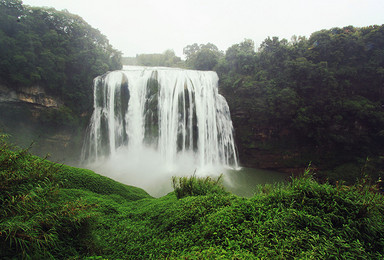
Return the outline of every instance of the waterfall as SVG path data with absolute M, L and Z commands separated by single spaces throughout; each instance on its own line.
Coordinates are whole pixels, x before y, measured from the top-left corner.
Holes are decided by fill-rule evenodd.
M 211 71 L 198 71 L 157 67 L 136 67 L 126 66 L 124 70 L 109 72 L 94 79 L 94 109 L 88 129 L 86 139 L 83 146 L 82 156 L 83 160 L 89 163 L 108 160 L 115 158 L 114 164 L 123 164 L 128 165 L 141 162 L 143 168 L 149 164 L 157 164 L 156 169 L 164 168 L 164 171 L 175 171 L 188 167 L 199 170 L 212 167 L 223 167 L 238 168 L 238 161 L 229 109 L 226 99 L 218 93 L 218 77 L 216 73 Z

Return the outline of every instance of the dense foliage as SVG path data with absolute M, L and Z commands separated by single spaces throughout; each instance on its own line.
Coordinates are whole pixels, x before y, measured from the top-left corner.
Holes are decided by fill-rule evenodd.
M 147 193 L 138 188 L 124 185 L 86 170 L 55 164 L 30 154 L 27 149 L 18 149 L 7 144 L 5 135 L 0 135 L 0 259 L 30 259 L 67 258 L 71 256 L 77 256 L 89 251 L 93 245 L 91 225 L 96 215 L 94 211 L 89 209 L 98 207 L 97 203 L 90 203 L 81 196 L 76 196 L 75 194 L 91 192 L 95 194 L 101 194 L 125 201 L 132 201 L 150 197 Z
M 105 36 L 85 22 L 82 18 L 65 11 L 58 11 L 54 9 L 38 8 L 26 6 L 19 0 L 0 0 L 0 84 L 16 89 L 36 85 L 42 85 L 48 93 L 63 99 L 65 105 L 75 112 L 80 113 L 90 109 L 92 105 L 92 84 L 93 78 L 108 71 L 121 68 L 121 53 L 112 48 Z
M 291 154 L 300 154 L 305 164 L 312 160 L 326 168 L 354 160 L 359 157 L 383 155 L 384 149 L 384 26 L 374 26 L 359 28 L 350 27 L 336 28 L 315 32 L 308 38 L 295 36 L 289 41 L 275 37 L 266 39 L 257 51 L 252 40 L 247 39 L 230 47 L 214 68 L 219 73 L 221 90 L 229 103 L 233 117 L 241 159 L 253 160 L 245 156 L 253 149 L 264 150 L 265 153 L 278 150 Z M 199 64 L 191 63 L 192 68 L 199 68 Z M 287 167 L 294 166 L 294 162 L 287 162 Z
M 186 57 L 186 64 L 187 66 L 197 70 L 213 70 L 218 63 L 220 58 L 223 57 L 223 53 L 212 43 L 203 44 L 197 45 L 199 44 L 195 43 L 187 46 L 183 49 L 183 53 Z
M 384 255 L 384 196 L 364 180 L 352 186 L 320 184 L 314 181 L 309 170 L 301 177 L 292 179 L 290 183 L 255 187 L 255 195 L 251 198 L 241 198 L 224 191 L 218 181 L 205 178 L 186 178 L 181 182 L 194 184 L 177 186 L 186 191 L 183 197 L 177 198 L 174 192 L 158 199 L 152 198 L 143 190 L 118 183 L 89 171 L 55 164 L 29 154 L 27 149 L 20 150 L 10 147 L 1 136 L 0 148 L 0 259 L 26 258 L 39 259 L 165 259 L 311 259 L 382 259 Z M 190 190 L 199 192 L 202 186 L 209 187 L 202 196 Z

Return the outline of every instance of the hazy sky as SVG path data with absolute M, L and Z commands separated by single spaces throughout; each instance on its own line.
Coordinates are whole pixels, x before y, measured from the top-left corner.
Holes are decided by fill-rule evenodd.
M 161 53 L 168 49 L 173 49 L 177 55 L 183 58 L 182 51 L 185 46 L 193 43 L 204 44 L 211 42 L 224 51 L 232 45 L 241 42 L 246 38 L 254 40 L 257 48 L 267 36 L 276 36 L 290 40 L 293 35 L 309 37 L 311 33 L 319 30 L 351 25 L 359 27 L 377 24 L 384 24 L 384 0 L 222 0 L 24 0 L 22 3 L 33 6 L 44 6 L 53 7 L 58 10 L 66 9 L 70 12 L 81 16 L 84 20 L 107 36 L 113 47 L 123 52 L 124 56 L 132 56 L 143 53 Z

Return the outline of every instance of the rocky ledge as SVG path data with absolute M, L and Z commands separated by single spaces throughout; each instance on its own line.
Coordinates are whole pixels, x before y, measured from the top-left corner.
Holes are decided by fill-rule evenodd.
M 0 102 L 24 102 L 26 103 L 44 107 L 56 108 L 60 107 L 63 103 L 62 101 L 47 94 L 44 89 L 40 86 L 23 87 L 17 90 L 7 87 L 3 85 L 0 85 Z

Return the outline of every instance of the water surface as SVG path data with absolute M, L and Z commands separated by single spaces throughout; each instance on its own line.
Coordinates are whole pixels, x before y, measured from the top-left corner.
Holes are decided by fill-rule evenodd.
M 224 175 L 224 185 L 226 189 L 236 195 L 246 197 L 252 197 L 254 194 L 257 185 L 272 184 L 277 182 L 281 182 L 288 181 L 290 177 L 290 174 L 277 172 L 273 171 L 253 168 L 242 168 L 239 170 L 228 170 Z

